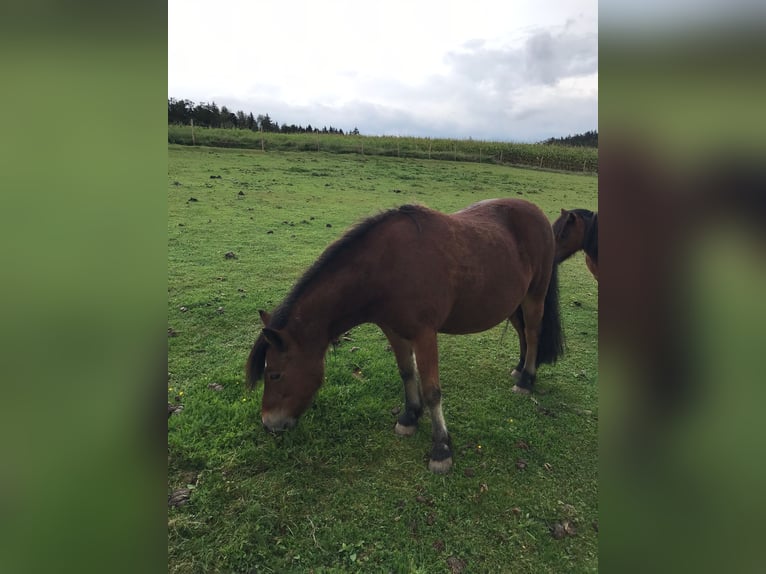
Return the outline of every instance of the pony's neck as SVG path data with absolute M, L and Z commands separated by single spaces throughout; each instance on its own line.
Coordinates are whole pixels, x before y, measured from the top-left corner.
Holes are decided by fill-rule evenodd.
M 362 278 L 366 275 L 353 264 L 346 264 L 339 268 L 325 270 L 306 287 L 301 295 L 293 304 L 286 328 L 296 338 L 321 346 L 323 350 L 337 337 L 355 326 L 370 321 L 370 316 L 372 295 Z

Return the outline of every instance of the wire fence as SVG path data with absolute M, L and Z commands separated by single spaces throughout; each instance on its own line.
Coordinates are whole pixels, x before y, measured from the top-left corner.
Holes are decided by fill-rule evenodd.
M 406 137 L 347 135 L 316 133 L 290 134 L 258 132 L 237 129 L 204 128 L 182 125 L 168 125 L 168 142 L 172 144 L 253 149 L 264 151 L 311 151 L 333 153 L 487 163 L 506 165 L 516 165 L 571 172 L 598 173 L 598 152 L 596 148 L 566 146 L 553 144 L 526 144 L 465 139 L 461 140 Z

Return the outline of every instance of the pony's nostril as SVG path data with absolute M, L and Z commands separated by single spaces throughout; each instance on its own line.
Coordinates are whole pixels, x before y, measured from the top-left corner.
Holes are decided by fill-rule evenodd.
M 290 429 L 294 424 L 291 419 L 287 419 L 280 422 L 274 422 L 273 424 L 269 424 L 266 420 L 262 421 L 262 425 L 265 431 L 272 433 L 280 433 Z

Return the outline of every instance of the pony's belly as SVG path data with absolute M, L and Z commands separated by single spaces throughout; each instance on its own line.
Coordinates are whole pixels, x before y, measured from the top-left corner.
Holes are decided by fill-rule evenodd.
M 471 308 L 455 308 L 438 330 L 443 333 L 450 334 L 464 334 L 481 332 L 492 328 L 509 318 L 517 306 L 510 303 L 495 305 L 490 309 L 484 308 L 479 306 L 475 306 Z
M 518 307 L 526 292 L 528 283 L 519 276 L 499 271 L 506 269 L 517 269 L 521 266 L 515 261 L 510 260 L 503 254 L 498 254 L 494 259 L 496 264 L 495 273 L 489 274 L 485 273 L 480 281 L 465 282 L 457 285 L 453 295 L 453 300 L 448 314 L 439 329 L 440 333 L 461 334 L 481 332 L 492 328 L 507 319 Z M 469 275 L 473 277 L 482 276 L 477 270 Z M 493 269 L 488 264 L 483 269 Z

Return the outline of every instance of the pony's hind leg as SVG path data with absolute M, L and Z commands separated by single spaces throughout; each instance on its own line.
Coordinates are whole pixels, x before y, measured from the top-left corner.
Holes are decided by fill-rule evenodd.
M 527 343 L 524 332 L 524 320 L 520 306 L 509 318 L 510 321 L 517 333 L 519 339 L 520 351 L 520 358 L 518 363 L 511 373 L 511 378 L 514 382 L 518 381 L 521 377 L 525 361 Z
M 432 447 L 429 459 L 429 470 L 435 473 L 445 473 L 449 471 L 452 465 L 452 459 L 451 442 L 442 411 L 441 402 L 441 391 L 439 382 L 437 337 L 435 332 L 428 332 L 422 334 L 414 340 L 413 345 L 417 362 L 417 368 L 420 375 L 423 399 L 429 410 L 431 416 L 432 434 Z
M 598 266 L 596 262 L 586 253 L 585 259 L 586 265 L 589 270 L 598 283 Z
M 536 378 L 536 367 L 538 347 L 542 318 L 544 307 L 544 300 L 536 300 L 528 297 L 522 304 L 520 308 L 523 314 L 523 318 L 522 322 L 524 339 L 526 343 L 523 365 L 512 391 L 517 393 L 526 394 L 530 394 L 531 390 Z
M 419 418 L 422 414 L 423 408 L 420 386 L 417 376 L 412 344 L 394 333 L 383 329 L 390 343 L 396 359 L 405 392 L 405 408 L 398 418 L 395 428 L 397 434 L 403 436 L 411 436 L 416 431 Z

